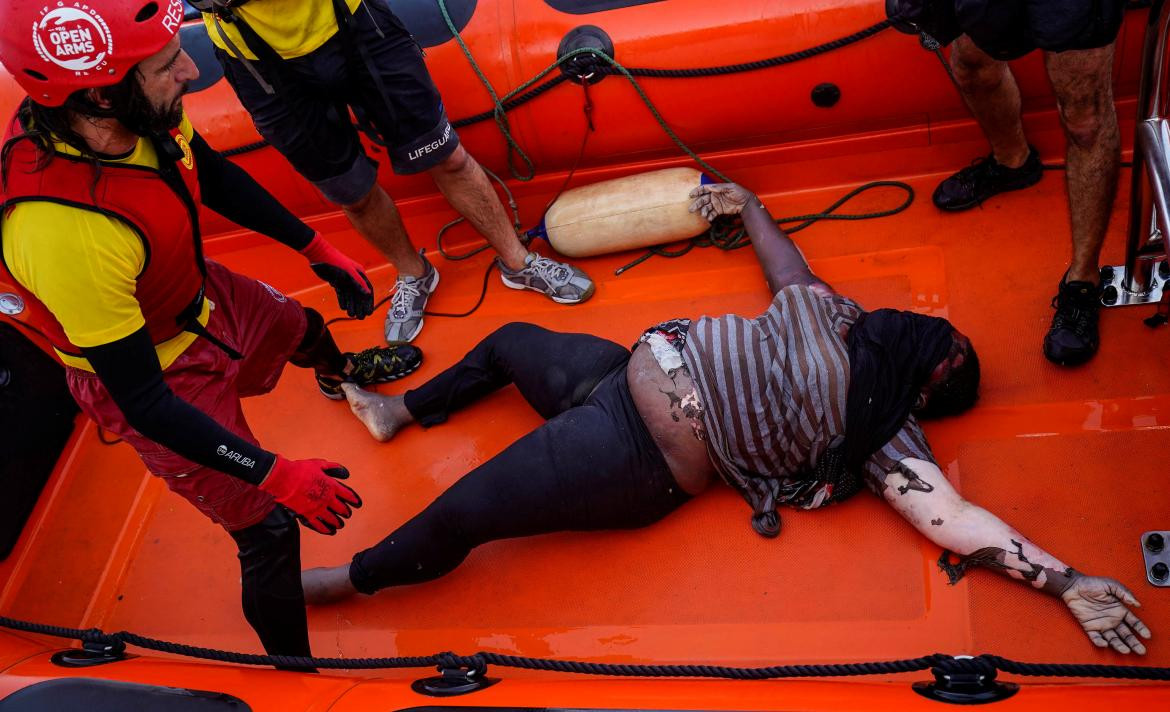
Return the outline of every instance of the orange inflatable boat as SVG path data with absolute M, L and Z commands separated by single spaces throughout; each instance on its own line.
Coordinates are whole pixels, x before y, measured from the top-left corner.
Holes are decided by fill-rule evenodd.
M 1142 551 L 1143 534 L 1170 528 L 1165 458 L 1170 420 L 1170 344 L 1140 308 L 1103 311 L 1101 353 L 1085 367 L 1063 370 L 1045 361 L 1040 345 L 1068 246 L 1067 203 L 1061 172 L 962 214 L 942 214 L 926 198 L 941 178 L 986 152 L 986 144 L 934 53 L 887 26 L 879 0 L 388 0 L 426 50 L 427 62 L 466 147 L 505 184 L 524 229 L 540 224 L 549 203 L 564 189 L 664 168 L 697 167 L 675 138 L 724 175 L 757 191 L 775 215 L 816 214 L 854 187 L 873 181 L 903 181 L 920 197 L 902 212 L 868 221 L 821 221 L 795 237 L 817 273 L 864 305 L 911 309 L 952 319 L 980 346 L 984 386 L 975 410 L 925 427 L 941 469 L 965 496 L 1016 523 L 1043 547 L 1087 570 L 1115 576 L 1136 593 L 1154 636 L 1143 659 L 1094 648 L 1057 601 L 980 570 L 951 585 L 939 566 L 940 552 L 879 500 L 865 495 L 819 512 L 791 512 L 779 539 L 765 540 L 743 525 L 743 502 L 728 488 L 705 495 L 654 526 L 634 531 L 560 534 L 484 545 L 450 576 L 308 611 L 313 651 L 339 661 L 315 675 L 271 670 L 241 611 L 233 542 L 148 474 L 130 446 L 112 441 L 49 387 L 21 387 L 22 376 L 44 347 L 0 288 L 0 401 L 6 498 L 27 503 L 5 511 L 13 531 L 0 564 L 0 711 L 33 709 L 268 710 L 546 709 L 755 710 L 931 710 L 971 692 L 997 699 L 995 709 L 1170 709 L 1170 647 L 1170 589 L 1153 585 Z M 366 504 L 337 537 L 302 537 L 305 567 L 341 563 L 410 517 L 466 472 L 536 426 L 539 418 L 511 390 L 444 428 L 406 432 L 387 445 L 376 443 L 342 403 L 322 401 L 307 372 L 289 368 L 272 394 L 243 404 L 258 439 L 290 457 L 330 457 L 349 466 Z M 614 274 L 641 250 L 577 260 L 598 282 L 594 299 L 571 310 L 490 284 L 482 306 L 469 317 L 430 320 L 418 342 L 427 358 L 419 372 L 380 391 L 395 394 L 441 371 L 492 330 L 515 319 L 632 343 L 646 326 L 672 317 L 764 311 L 769 297 L 751 251 L 707 248 Z M 185 105 L 198 131 L 365 268 L 381 296 L 394 283 L 394 271 L 275 150 L 264 145 L 214 63 L 204 26 L 192 12 L 182 38 L 204 73 Z M 341 316 L 332 295 L 290 250 L 206 213 L 205 252 L 234 269 L 269 283 L 332 318 Z M 436 252 L 438 231 L 456 216 L 426 177 L 397 177 L 382 159 L 380 180 L 399 206 L 415 243 Z M 1049 164 L 1061 164 L 1065 142 L 1040 56 L 1015 61 L 1029 136 Z M 1126 158 L 1133 140 L 1148 10 L 1130 9 L 1117 42 L 1114 83 Z M 444 278 L 429 308 L 458 314 L 475 304 L 491 255 L 437 261 Z M 381 313 L 332 326 L 343 349 L 360 349 L 382 340 Z M 906 192 L 881 186 L 857 196 L 841 212 L 884 212 L 905 202 Z M 1128 193 L 1121 191 L 1103 263 L 1124 262 Z M 465 224 L 443 233 L 443 249 L 461 254 L 481 241 Z M 23 95 L 10 77 L 0 77 L 0 115 L 9 116 Z M 476 66 L 505 104 L 510 146 Z M 604 47 L 617 65 L 585 52 L 556 67 L 558 55 L 586 46 Z M 1126 664 L 1160 668 L 1136 674 L 1107 667 Z M 444 7 L 475 63 L 451 36 Z M 1010 661 L 1075 666 L 1035 668 Z

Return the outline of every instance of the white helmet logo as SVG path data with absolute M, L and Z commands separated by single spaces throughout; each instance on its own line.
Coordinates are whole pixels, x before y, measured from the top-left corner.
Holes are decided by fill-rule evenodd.
M 68 7 L 59 2 L 57 7 L 44 13 L 39 21 L 33 25 L 33 41 L 39 55 L 46 61 L 80 74 L 84 74 L 104 63 L 113 50 L 113 38 L 105 21 L 96 11 L 81 3 Z

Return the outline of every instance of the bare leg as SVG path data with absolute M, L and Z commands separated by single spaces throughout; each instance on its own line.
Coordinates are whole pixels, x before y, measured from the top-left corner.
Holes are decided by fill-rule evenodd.
M 1046 67 L 1056 95 L 1062 123 L 1068 140 L 1066 181 L 1070 210 L 1072 241 L 1072 259 L 1068 274 L 1068 281 L 1085 281 L 1095 283 L 1099 280 L 1098 262 L 1115 196 L 1120 162 L 1120 142 L 1117 118 L 1112 95 L 1112 67 L 1113 45 L 1100 49 L 1045 53 Z
M 367 428 L 373 437 L 380 442 L 387 442 L 404 426 L 414 421 L 413 417 L 405 406 L 402 395 L 386 396 L 365 391 L 351 383 L 343 383 L 342 387 L 352 412 Z
M 963 34 L 952 44 L 951 63 L 964 100 L 990 143 L 996 162 L 1013 169 L 1022 166 L 1030 153 L 1021 120 L 1021 102 L 1019 89 L 1007 63 L 995 59 L 978 48 L 967 36 Z
M 304 570 L 301 574 L 302 587 L 307 605 L 322 605 L 338 602 L 353 595 L 357 592 L 350 580 L 349 571 L 349 564 L 332 567 L 321 567 Z
M 448 158 L 429 171 L 438 188 L 452 207 L 471 223 L 473 227 L 485 237 L 509 269 L 518 270 L 524 268 L 527 251 L 520 242 L 511 223 L 486 174 L 472 156 L 460 145 Z
M 411 243 L 400 214 L 393 202 L 381 186 L 376 183 L 369 193 L 355 203 L 343 206 L 343 210 L 356 230 L 369 242 L 382 252 L 395 267 L 400 275 L 422 277 L 425 271 L 425 265 Z

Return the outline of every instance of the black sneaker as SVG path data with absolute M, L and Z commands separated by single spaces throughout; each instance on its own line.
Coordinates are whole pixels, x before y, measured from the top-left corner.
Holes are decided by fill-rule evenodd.
M 1044 354 L 1051 362 L 1065 366 L 1073 366 L 1085 363 L 1095 354 L 1099 346 L 1098 325 L 1100 287 L 1095 283 L 1084 281 L 1062 282 L 1051 304 L 1057 310 L 1044 341 Z
M 1026 188 L 1035 184 L 1042 178 L 1043 169 L 1036 149 L 1030 149 L 1029 156 L 1019 168 L 1007 168 L 996 161 L 993 154 L 976 160 L 970 165 L 941 182 L 933 194 L 932 200 L 939 209 L 946 211 L 960 211 L 972 208 L 998 193 Z
M 345 398 L 344 392 L 341 387 L 342 383 L 347 382 L 362 386 L 393 381 L 412 373 L 420 367 L 422 362 L 422 351 L 416 347 L 404 344 L 386 347 L 374 347 L 355 353 L 344 354 L 354 365 L 353 371 L 342 379 L 317 375 L 317 382 L 321 393 L 326 397 L 333 400 L 341 400 Z

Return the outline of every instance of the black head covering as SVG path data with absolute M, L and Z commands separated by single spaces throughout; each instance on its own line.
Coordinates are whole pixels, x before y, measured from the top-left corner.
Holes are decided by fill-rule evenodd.
M 856 472 L 872 454 L 881 448 L 901 429 L 934 368 L 948 355 L 953 339 L 954 328 L 947 320 L 893 309 L 881 309 L 861 315 L 851 328 L 847 340 L 849 350 L 850 378 L 846 410 L 845 460 L 847 469 Z

